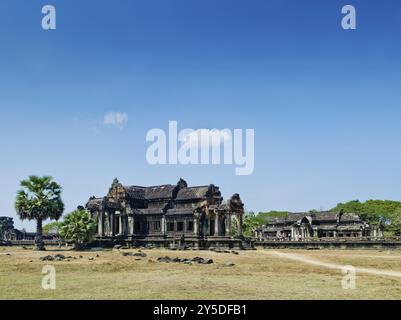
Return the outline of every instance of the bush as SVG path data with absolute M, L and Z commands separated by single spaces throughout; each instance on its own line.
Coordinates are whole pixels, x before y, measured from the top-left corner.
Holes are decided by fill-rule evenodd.
M 65 216 L 60 229 L 60 234 L 63 239 L 73 242 L 75 250 L 81 250 L 92 240 L 96 230 L 96 222 L 92 219 L 90 215 L 86 210 L 79 209 Z

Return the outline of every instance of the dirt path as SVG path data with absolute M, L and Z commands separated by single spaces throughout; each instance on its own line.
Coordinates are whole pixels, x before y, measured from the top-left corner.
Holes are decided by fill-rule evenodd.
M 323 262 L 318 260 L 292 253 L 284 253 L 276 251 L 263 251 L 264 253 L 278 257 L 298 261 L 304 263 L 322 267 L 330 269 L 341 270 L 345 267 L 345 265 Z M 397 271 L 391 271 L 359 267 L 353 266 L 356 272 L 376 275 L 381 276 L 387 276 L 401 278 L 401 272 Z

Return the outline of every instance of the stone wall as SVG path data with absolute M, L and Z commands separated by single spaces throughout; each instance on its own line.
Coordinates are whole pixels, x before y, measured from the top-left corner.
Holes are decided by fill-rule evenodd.
M 329 241 L 306 241 L 302 242 L 296 241 L 258 241 L 254 243 L 256 248 L 273 249 L 331 249 L 329 248 L 336 249 L 401 249 L 401 240 L 331 240 Z

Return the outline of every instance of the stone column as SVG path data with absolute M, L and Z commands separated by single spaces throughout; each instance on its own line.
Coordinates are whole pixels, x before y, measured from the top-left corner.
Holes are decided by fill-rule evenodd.
M 133 226 L 134 226 L 133 216 L 131 215 L 129 215 L 128 218 L 128 234 L 132 235 L 134 232 Z
M 238 221 L 238 237 L 242 237 L 243 235 L 243 217 L 242 213 L 241 213 L 237 215 Z
M 99 212 L 98 215 L 98 234 L 99 236 L 103 236 L 103 212 Z
M 104 212 L 104 234 L 105 236 L 109 236 L 110 232 L 110 223 L 109 216 L 108 212 Z
M 194 224 L 194 234 L 197 235 L 198 235 L 199 231 L 199 222 L 198 218 L 195 217 L 193 222 Z
M 230 236 L 231 238 L 231 215 L 227 213 L 226 216 L 226 220 L 225 224 L 226 230 L 226 236 Z
M 166 232 L 166 220 L 164 215 L 161 219 L 161 231 L 164 235 Z
M 114 225 L 115 213 L 111 213 L 110 216 L 110 236 L 114 236 L 115 234 Z
M 215 212 L 215 229 L 214 236 L 219 236 L 220 234 L 219 235 L 220 229 L 220 225 L 219 225 L 220 223 L 219 216 L 218 212 Z

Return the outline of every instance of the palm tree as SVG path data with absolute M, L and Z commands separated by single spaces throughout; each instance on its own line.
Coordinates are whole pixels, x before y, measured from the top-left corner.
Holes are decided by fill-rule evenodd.
M 35 243 L 37 250 L 45 250 L 44 246 L 42 224 L 43 220 L 50 219 L 58 220 L 61 216 L 64 210 L 64 204 L 61 198 L 62 187 L 55 182 L 49 176 L 39 177 L 34 175 L 29 177 L 29 179 L 21 181 L 20 185 L 22 189 L 18 191 L 15 203 L 15 209 L 21 220 L 37 220 L 37 231 L 35 241 Z

